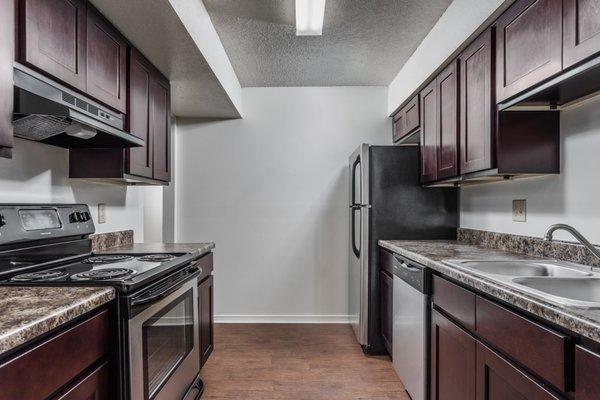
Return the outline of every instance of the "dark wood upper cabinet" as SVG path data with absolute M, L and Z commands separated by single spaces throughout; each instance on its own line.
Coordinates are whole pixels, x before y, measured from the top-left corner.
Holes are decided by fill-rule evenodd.
M 380 311 L 381 315 L 380 319 L 381 323 L 381 333 L 384 345 L 389 354 L 392 355 L 393 329 L 393 277 L 387 272 L 381 269 L 379 274 L 380 292 Z
M 86 20 L 87 4 L 85 0 L 19 0 L 19 61 L 44 73 L 50 75 L 71 86 L 82 91 L 86 91 L 86 31 L 87 27 Z
M 393 119 L 394 123 L 393 128 L 393 141 L 396 142 L 404 138 L 418 129 L 420 124 L 419 105 L 419 96 L 415 95 L 408 103 L 408 104 L 395 114 Z
M 170 125 L 170 88 L 168 80 L 163 79 L 156 79 L 151 86 L 151 91 L 150 116 L 153 141 L 153 178 L 162 181 L 170 181 L 171 169 L 170 164 L 171 160 Z
M 436 77 L 436 85 L 438 106 L 437 115 L 438 144 L 437 151 L 437 179 L 441 179 L 458 175 L 458 79 L 457 64 L 454 60 Z
M 460 171 L 464 174 L 492 168 L 493 164 L 493 145 L 495 105 L 492 69 L 493 63 L 493 29 L 489 28 L 465 49 L 459 57 L 460 69 Z
M 95 9 L 88 7 L 87 18 L 87 93 L 109 106 L 126 114 L 127 68 L 127 43 L 118 31 Z
M 430 387 L 432 400 L 475 400 L 476 386 L 476 355 L 477 343 L 474 338 L 436 310 L 432 310 L 431 333 L 431 368 Z
M 129 76 L 128 85 L 129 89 L 128 100 L 129 105 L 127 115 L 129 123 L 129 129 L 131 133 L 145 141 L 145 145 L 141 147 L 133 148 L 126 150 L 127 164 L 127 168 L 130 174 L 151 178 L 153 173 L 153 146 L 154 144 L 152 132 L 150 126 L 150 97 L 151 85 L 153 81 L 154 68 L 139 51 L 131 48 L 129 63 Z
M 420 115 L 421 137 L 421 181 L 425 183 L 437 180 L 437 172 L 438 168 L 437 157 L 438 140 L 437 117 L 437 86 L 434 80 L 420 92 Z
M 583 60 L 600 52 L 600 6 L 597 0 L 563 0 L 563 67 L 567 68 Z
M 518 0 L 509 9 L 500 16 L 497 22 L 496 44 L 496 73 L 497 101 L 501 102 L 533 86 L 558 73 L 562 70 L 562 0 Z
M 13 127 L 12 123 L 13 105 L 13 70 L 14 50 L 15 36 L 14 38 L 15 26 L 15 1 L 2 1 L 0 4 L 0 157 L 10 157 L 13 144 Z
M 561 398 L 553 394 L 531 378 L 507 360 L 494 352 L 481 343 L 477 343 L 477 400 L 561 400 Z

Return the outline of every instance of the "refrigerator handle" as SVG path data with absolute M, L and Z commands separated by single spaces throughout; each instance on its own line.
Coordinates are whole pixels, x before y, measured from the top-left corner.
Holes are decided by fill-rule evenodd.
M 356 210 L 360 210 L 361 206 L 352 206 L 351 209 L 352 209 L 351 213 L 352 215 L 351 219 L 351 223 L 352 227 L 351 232 L 352 240 L 351 238 L 352 246 L 352 250 L 356 257 L 360 259 L 360 250 L 361 249 L 357 248 L 355 240 L 356 236 L 356 226 L 355 222 L 356 214 Z

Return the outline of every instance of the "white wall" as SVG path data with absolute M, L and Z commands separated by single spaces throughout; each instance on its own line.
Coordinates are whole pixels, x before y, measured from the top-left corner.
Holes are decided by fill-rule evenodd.
M 206 122 L 178 119 L 176 147 L 176 240 L 180 242 L 216 241 L 215 262 L 215 311 L 218 319 L 233 321 L 335 321 L 347 319 L 348 177 L 346 169 L 348 157 L 360 143 L 388 143 L 391 129 L 386 113 L 387 90 L 383 87 L 338 87 L 334 88 L 247 88 L 242 90 L 245 118 L 241 120 Z
M 101 233 L 126 229 L 133 229 L 136 242 L 143 241 L 143 198 L 140 194 L 140 188 L 88 183 L 68 179 L 68 151 L 59 148 L 16 138 L 12 160 L 0 158 L 0 203 L 54 203 L 59 202 L 70 203 L 75 202 L 88 204 L 91 208 L 97 232 Z M 97 224 L 97 203 L 105 203 L 107 210 L 107 222 L 103 224 Z
M 552 177 L 535 178 L 518 181 L 461 188 L 461 226 L 471 228 L 541 237 L 548 226 L 555 223 L 566 223 L 574 226 L 595 243 L 600 243 L 600 179 L 598 175 L 600 168 L 600 111 L 600 96 L 561 112 L 561 175 Z M 527 223 L 512 222 L 512 199 L 527 199 Z M 556 237 L 568 240 L 574 240 L 567 234 L 561 234 Z
M 454 0 L 450 5 L 399 72 L 389 86 L 387 111 L 390 115 L 422 84 L 452 56 L 456 54 L 462 45 L 479 30 L 498 15 L 515 0 Z

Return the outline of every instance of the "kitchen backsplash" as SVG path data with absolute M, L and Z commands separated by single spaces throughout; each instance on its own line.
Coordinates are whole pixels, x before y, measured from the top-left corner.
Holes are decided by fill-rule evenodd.
M 550 242 L 539 238 L 471 229 L 463 228 L 458 228 L 458 240 L 465 243 L 482 246 L 487 248 L 503 250 L 531 256 L 545 257 L 578 263 L 596 267 L 600 267 L 600 260 L 594 256 L 582 246 L 577 244 L 560 241 L 554 241 Z
M 133 244 L 134 232 L 133 230 L 124 230 L 122 231 L 110 232 L 91 235 L 90 237 L 92 241 L 92 251 L 96 252 L 105 250 L 121 246 L 131 245 Z

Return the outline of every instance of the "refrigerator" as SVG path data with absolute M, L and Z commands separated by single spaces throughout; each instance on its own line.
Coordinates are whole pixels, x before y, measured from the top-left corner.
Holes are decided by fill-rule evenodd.
M 379 252 L 378 241 L 383 239 L 394 240 L 419 240 L 456 239 L 458 223 L 458 190 L 453 188 L 424 188 L 420 182 L 420 154 L 418 146 L 382 146 L 361 144 L 349 158 L 350 193 L 349 199 L 350 237 L 348 287 L 348 308 L 352 326 L 359 343 L 366 354 L 384 354 L 385 350 L 381 335 L 379 311 L 380 302 L 379 287 Z

